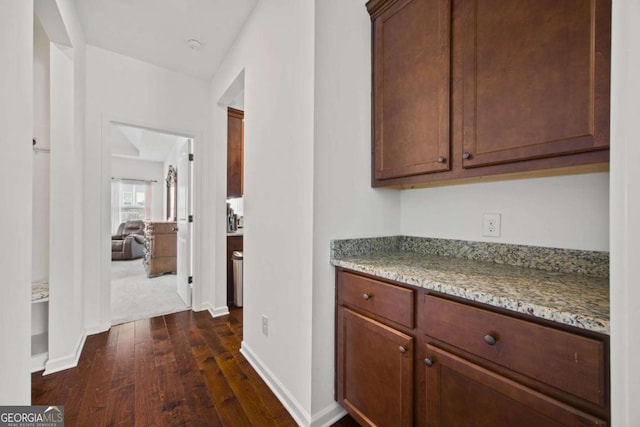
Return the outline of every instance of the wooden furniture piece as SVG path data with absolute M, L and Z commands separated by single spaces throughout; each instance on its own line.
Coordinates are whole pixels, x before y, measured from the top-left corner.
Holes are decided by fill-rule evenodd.
M 508 177 L 556 174 L 590 170 L 604 170 L 608 161 L 611 7 L 611 0 L 371 0 L 366 4 L 372 20 L 373 88 L 372 185 L 406 187 L 432 185 L 447 181 L 476 180 L 482 177 Z
M 177 274 L 177 226 L 175 221 L 145 221 L 145 228 L 144 232 L 145 238 L 145 253 L 144 264 L 148 277 L 154 277 L 168 273 Z
M 243 177 L 244 121 L 244 112 L 230 107 L 228 108 L 227 151 L 227 198 L 238 198 L 243 196 Z
M 393 282 L 338 268 L 336 274 L 337 297 L 336 314 L 336 399 L 363 426 L 514 425 L 525 426 L 558 425 L 606 426 L 610 418 L 609 373 L 609 338 L 604 335 L 563 325 Z
M 243 251 L 243 235 L 227 235 L 227 302 L 228 306 L 234 305 L 234 301 L 235 293 L 234 289 L 233 268 L 233 264 L 232 255 L 234 251 Z

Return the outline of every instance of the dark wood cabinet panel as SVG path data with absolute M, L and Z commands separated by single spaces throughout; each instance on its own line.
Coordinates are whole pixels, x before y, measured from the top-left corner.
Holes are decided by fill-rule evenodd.
M 426 377 L 427 426 L 462 426 L 466 425 L 535 427 L 544 426 L 607 426 L 606 422 L 531 389 L 462 358 L 431 345 L 426 344 L 426 360 L 430 366 L 425 365 Z
M 373 72 L 374 158 L 374 179 L 385 179 L 448 170 L 449 166 L 449 92 L 450 70 L 450 0 L 398 0 L 389 7 L 381 8 L 382 2 L 370 2 L 368 6 L 373 18 L 374 57 Z
M 243 251 L 243 235 L 229 236 L 228 234 L 227 239 L 227 305 L 234 305 L 235 292 L 234 289 L 233 268 L 233 264 L 232 255 L 234 251 Z
M 570 393 L 593 404 L 604 407 L 605 401 L 604 342 L 593 339 L 459 303 L 430 295 L 424 296 L 425 334 L 534 379 Z
M 571 425 L 576 426 L 605 426 L 610 416 L 608 337 L 512 312 L 339 268 L 336 274 L 336 399 L 362 425 L 464 426 L 469 425 L 493 426 L 500 425 L 537 426 Z
M 243 196 L 243 176 L 244 124 L 244 112 L 239 110 L 228 107 L 228 114 L 227 145 L 227 198 L 238 198 Z
M 338 387 L 337 393 L 338 399 L 363 426 L 411 426 L 413 422 L 413 387 L 414 339 L 410 336 L 341 306 L 338 311 L 337 357 L 339 358 L 337 369 Z
M 607 170 L 609 139 L 611 0 L 371 0 L 366 4 L 372 20 L 372 94 L 372 185 L 408 188 L 448 183 L 589 172 Z
M 462 33 L 461 40 L 463 100 L 463 143 L 464 149 L 463 166 L 466 168 L 581 152 L 608 148 L 609 142 L 608 124 L 609 87 L 610 3 L 606 0 L 463 0 L 462 5 Z

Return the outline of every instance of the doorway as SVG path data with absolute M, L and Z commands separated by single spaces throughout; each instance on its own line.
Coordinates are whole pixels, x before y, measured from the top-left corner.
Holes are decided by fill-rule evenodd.
M 109 122 L 109 142 L 111 154 L 111 201 L 110 205 L 111 231 L 111 325 L 118 324 L 185 310 L 191 307 L 192 247 L 193 167 L 193 138 L 166 131 L 117 122 Z

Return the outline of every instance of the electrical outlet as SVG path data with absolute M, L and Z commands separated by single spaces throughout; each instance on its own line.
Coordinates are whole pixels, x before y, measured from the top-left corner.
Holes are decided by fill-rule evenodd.
M 268 319 L 266 315 L 262 315 L 262 333 L 266 336 L 268 336 Z
M 483 220 L 483 236 L 488 237 L 500 237 L 501 233 L 501 213 L 484 213 Z

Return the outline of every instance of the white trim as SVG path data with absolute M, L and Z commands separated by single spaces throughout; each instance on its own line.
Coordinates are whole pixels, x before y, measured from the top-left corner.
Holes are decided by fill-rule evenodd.
M 310 415 L 278 379 L 262 362 L 244 341 L 241 344 L 240 353 L 246 358 L 249 363 L 256 371 L 294 419 L 299 426 L 310 427 L 312 419 Z
M 230 314 L 228 307 L 228 306 L 219 307 L 215 308 L 208 303 L 202 305 L 208 310 L 212 317 L 219 317 L 221 316 Z
M 200 163 L 198 159 L 202 155 L 198 152 L 204 144 L 204 131 L 179 129 L 171 126 L 137 120 L 132 118 L 101 112 L 99 147 L 100 151 L 100 175 L 101 179 L 100 188 L 100 225 L 101 229 L 99 243 L 101 250 L 100 257 L 100 268 L 98 280 L 99 286 L 100 326 L 97 330 L 94 326 L 85 329 L 95 333 L 107 331 L 111 326 L 111 304 L 110 297 L 111 287 L 110 256 L 109 243 L 111 232 L 103 226 L 111 221 L 103 217 L 110 214 L 110 209 L 105 208 L 110 205 L 110 195 L 105 184 L 111 185 L 111 149 L 108 140 L 110 126 L 114 123 L 126 125 L 193 139 L 192 151 L 196 154 L 194 168 L 194 178 L 192 186 L 192 197 L 195 201 L 193 208 L 194 221 L 193 230 L 202 230 L 198 204 L 202 194 L 199 183 L 200 171 Z M 194 233 L 192 260 L 194 267 L 193 276 L 201 277 L 201 270 L 196 258 L 201 250 L 200 233 Z M 192 307 L 201 306 L 197 300 L 202 295 L 195 281 L 192 290 Z
M 31 373 L 32 373 L 44 370 L 45 368 L 48 357 L 48 352 L 43 352 L 45 353 L 41 353 L 34 355 L 31 356 Z
M 330 426 L 339 420 L 347 414 L 347 411 L 340 405 L 335 401 L 328 406 L 320 411 L 316 412 L 312 417 L 311 427 L 319 427 Z
M 86 340 L 86 335 L 82 335 L 78 341 L 75 352 L 73 354 L 55 359 L 50 359 L 46 361 L 45 367 L 45 371 L 42 375 L 47 375 L 58 372 L 64 370 L 76 367 L 78 363 L 84 344 Z

